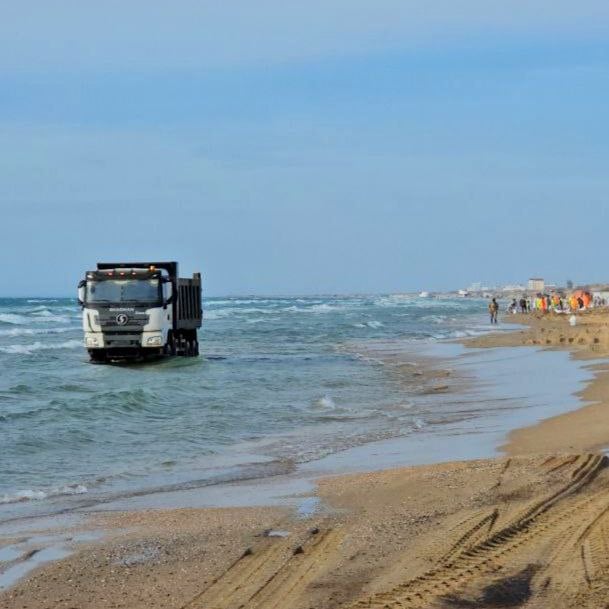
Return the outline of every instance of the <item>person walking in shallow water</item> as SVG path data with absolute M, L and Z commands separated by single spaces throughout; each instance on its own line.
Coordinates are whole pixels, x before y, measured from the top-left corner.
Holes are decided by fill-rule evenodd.
M 497 318 L 499 307 L 498 302 L 497 304 L 496 298 L 493 298 L 491 302 L 490 302 L 488 306 L 490 317 L 490 323 L 492 324 L 496 324 L 498 323 Z

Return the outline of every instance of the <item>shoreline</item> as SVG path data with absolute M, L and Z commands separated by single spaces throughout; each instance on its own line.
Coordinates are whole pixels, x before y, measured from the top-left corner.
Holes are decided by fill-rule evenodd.
M 318 467 L 315 494 L 322 503 L 302 514 L 295 513 L 293 506 L 312 495 L 305 487 L 291 488 L 292 506 L 258 507 L 159 508 L 89 515 L 90 523 L 101 523 L 108 537 L 84 542 L 71 556 L 36 569 L 29 578 L 0 593 L 7 608 L 48 606 L 109 607 L 206 607 L 213 601 L 222 609 L 239 606 L 222 600 L 229 591 L 236 603 L 242 600 L 233 582 L 249 548 L 254 556 L 276 555 L 277 569 L 272 578 L 285 571 L 287 581 L 297 580 L 303 568 L 289 554 L 299 548 L 313 557 L 306 574 L 293 589 L 280 586 L 263 594 L 250 581 L 256 602 L 250 607 L 263 609 L 284 598 L 282 607 L 300 609 L 312 606 L 331 609 L 382 593 L 398 598 L 405 581 L 413 582 L 434 561 L 439 561 L 448 539 L 456 542 L 455 531 L 467 536 L 464 548 L 490 538 L 494 531 L 512 527 L 516 514 L 569 484 L 568 478 L 585 473 L 581 486 L 565 493 L 565 510 L 572 509 L 579 493 L 592 493 L 585 500 L 599 505 L 604 497 L 594 479 L 603 477 L 605 460 L 585 454 L 609 444 L 598 422 L 603 410 L 602 394 L 609 385 L 609 365 L 589 362 L 605 353 L 605 343 L 578 343 L 579 339 L 589 336 L 594 324 L 588 320 L 560 342 L 566 320 L 517 320 L 530 322 L 530 328 L 458 341 L 468 347 L 493 348 L 526 346 L 547 349 L 569 349 L 569 358 L 577 351 L 579 364 L 593 367 L 583 390 L 578 393 L 580 407 L 510 432 L 501 448 L 506 456 L 410 466 L 381 465 L 380 469 L 335 475 Z M 483 593 L 497 577 L 483 569 L 479 577 L 467 578 L 457 587 L 442 579 L 442 585 L 465 603 Z M 501 567 L 515 577 L 523 561 Z M 108 573 L 103 586 L 93 580 L 100 569 Z M 530 589 L 536 589 L 537 571 L 527 575 Z M 414 596 L 404 606 L 427 607 Z M 425 602 L 437 597 L 427 592 L 421 596 Z M 559 597 L 553 598 L 554 606 L 566 606 Z M 42 591 L 50 604 L 40 604 Z M 197 547 L 196 557 L 184 548 Z M 420 552 L 423 558 L 411 559 L 411 554 Z M 116 556 L 131 557 L 126 563 Z M 267 536 L 270 528 L 278 536 Z M 581 430 L 575 438 L 573 428 Z
M 538 314 L 528 316 L 516 315 L 514 322 L 528 325 L 527 329 L 499 335 L 490 335 L 466 341 L 467 346 L 496 348 L 497 345 L 518 347 L 532 345 L 548 350 L 566 350 L 575 361 L 585 363 L 594 376 L 577 395 L 581 403 L 577 409 L 555 416 L 545 418 L 535 425 L 513 430 L 508 435 L 507 442 L 500 448 L 508 454 L 514 455 L 519 454 L 550 453 L 562 450 L 582 452 L 587 451 L 594 452 L 609 448 L 609 359 L 609 311 L 605 310 L 592 310 L 578 316 L 576 326 L 570 326 L 565 316 L 558 315 L 544 316 Z

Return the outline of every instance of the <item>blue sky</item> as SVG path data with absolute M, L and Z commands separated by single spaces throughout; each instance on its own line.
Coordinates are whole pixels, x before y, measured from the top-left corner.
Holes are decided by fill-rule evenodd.
M 209 294 L 357 292 L 457 288 L 472 281 L 513 282 L 538 274 L 554 281 L 609 281 L 604 252 L 608 225 L 609 97 L 609 4 L 598 2 L 526 2 L 350 0 L 298 3 L 269 0 L 257 2 L 95 3 L 60 0 L 50 3 L 9 1 L 0 25 L 0 203 L 3 231 L 0 252 L 4 265 L 2 295 L 71 294 L 82 272 L 100 259 L 179 259 L 184 271 L 202 270 Z

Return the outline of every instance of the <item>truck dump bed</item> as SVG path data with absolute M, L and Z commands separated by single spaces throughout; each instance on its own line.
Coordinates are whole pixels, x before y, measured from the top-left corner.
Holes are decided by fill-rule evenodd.
M 175 306 L 175 323 L 176 329 L 197 329 L 201 327 L 202 323 L 201 288 L 201 277 L 200 273 L 194 273 L 192 279 L 180 278 L 177 279 L 177 290 Z

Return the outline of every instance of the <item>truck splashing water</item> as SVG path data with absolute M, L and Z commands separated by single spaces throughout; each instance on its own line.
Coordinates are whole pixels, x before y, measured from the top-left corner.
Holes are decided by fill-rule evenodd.
M 92 361 L 100 363 L 106 362 L 131 361 L 164 356 L 199 356 L 197 331 L 201 326 L 202 317 L 200 273 L 195 273 L 191 279 L 179 278 L 177 262 L 132 262 L 128 263 L 97 263 L 97 270 L 86 272 L 86 278 L 78 284 L 79 302 L 83 309 L 83 325 L 85 345 Z

